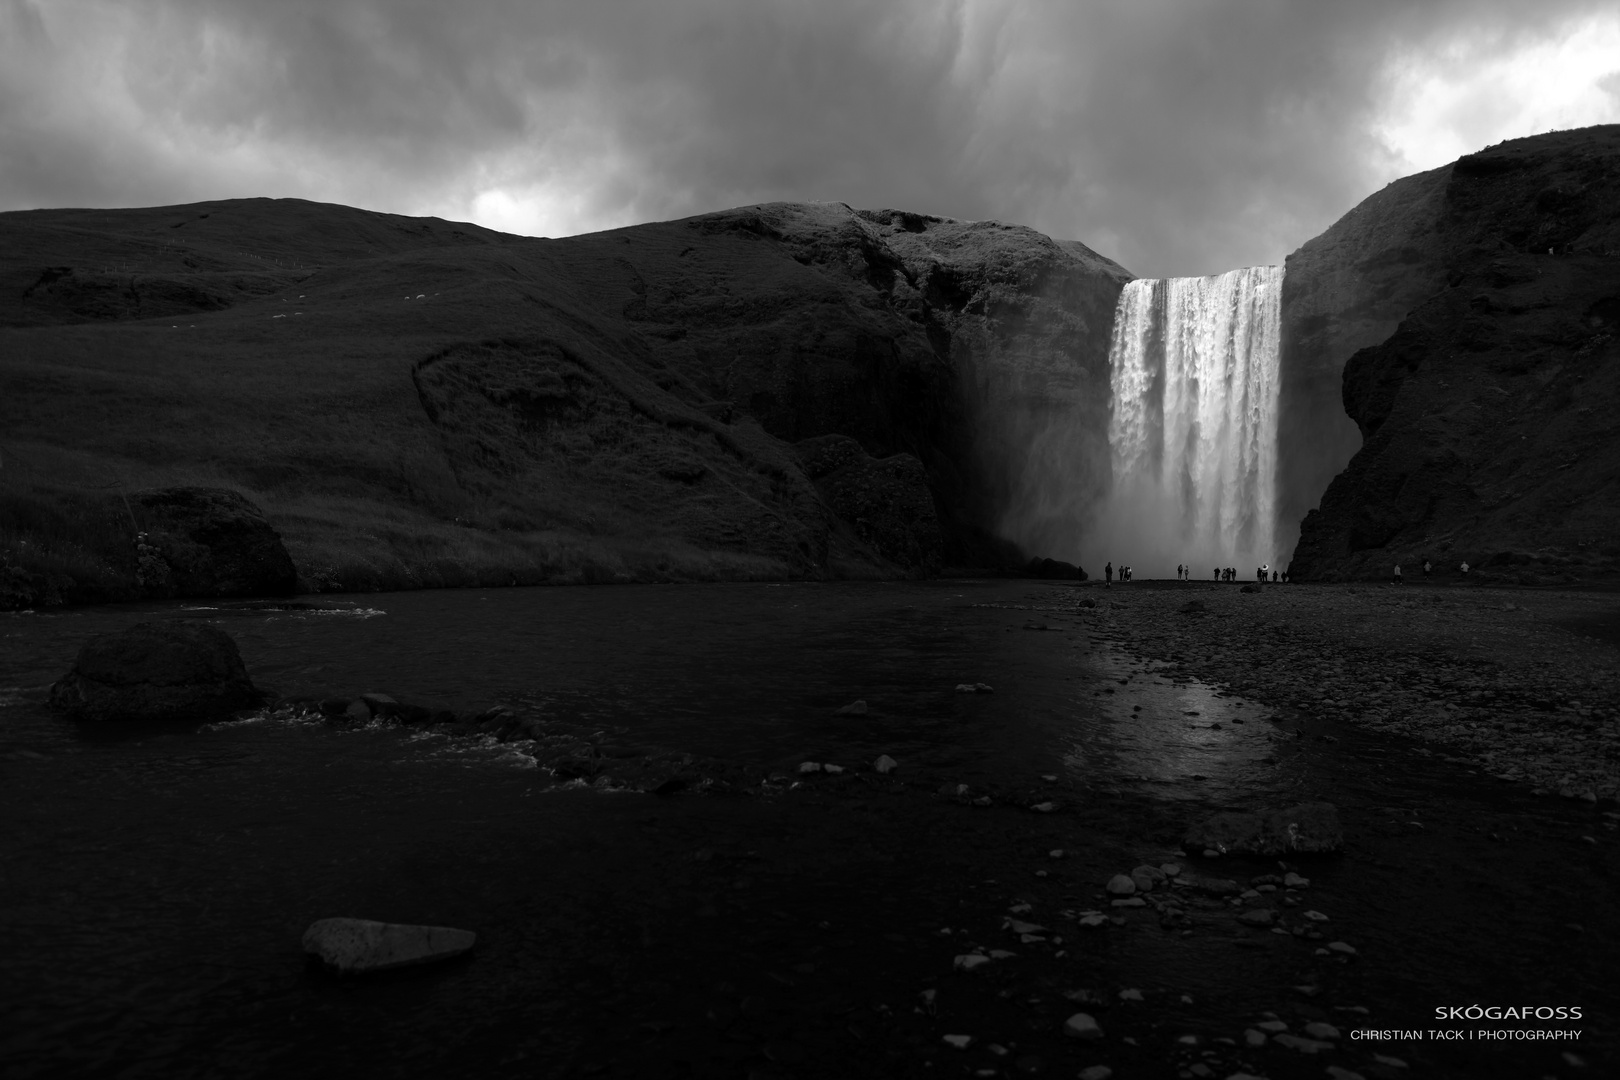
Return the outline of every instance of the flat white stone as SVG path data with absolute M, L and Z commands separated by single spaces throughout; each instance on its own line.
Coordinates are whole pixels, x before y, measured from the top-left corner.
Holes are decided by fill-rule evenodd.
M 305 952 L 319 957 L 326 963 L 345 973 L 377 971 L 452 958 L 470 950 L 476 942 L 475 932 L 446 927 L 393 924 L 353 918 L 328 918 L 312 923 L 301 941 Z

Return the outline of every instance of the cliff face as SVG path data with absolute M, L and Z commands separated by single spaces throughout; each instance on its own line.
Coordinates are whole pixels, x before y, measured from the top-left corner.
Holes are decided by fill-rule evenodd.
M 1426 558 L 1451 577 L 1465 560 L 1484 578 L 1546 584 L 1598 580 L 1620 573 L 1620 327 L 1620 125 L 1518 139 L 1458 160 L 1445 174 L 1433 235 L 1443 274 L 1442 287 L 1411 310 L 1388 339 L 1357 352 L 1344 368 L 1343 409 L 1357 424 L 1365 442 L 1304 522 L 1291 570 L 1300 579 L 1386 578 L 1398 562 L 1409 578 Z
M 309 588 L 561 581 L 921 574 L 943 566 L 1011 565 L 1044 534 L 1012 509 L 1026 504 L 1030 433 L 1045 415 L 1070 406 L 1105 419 L 1085 435 L 1067 429 L 1041 452 L 1106 461 L 1107 351 L 1115 298 L 1129 274 L 1076 243 L 1058 243 L 1027 229 L 825 204 L 772 204 L 558 240 L 519 238 L 464 225 L 285 200 L 242 200 L 141 210 L 0 214 L 0 556 L 34 559 L 50 533 L 56 575 L 113 574 L 128 560 L 119 490 L 197 483 L 239 491 L 267 509 Z M 93 542 L 72 522 L 95 520 Z M 827 439 L 842 448 L 827 469 Z
M 1340 388 L 1345 364 L 1357 350 L 1386 340 L 1406 314 L 1445 286 L 1440 226 L 1449 166 L 1396 181 L 1361 203 L 1323 233 L 1286 258 L 1282 295 L 1278 467 L 1278 551 L 1293 548 L 1301 521 L 1361 445 L 1361 433 L 1342 408 Z

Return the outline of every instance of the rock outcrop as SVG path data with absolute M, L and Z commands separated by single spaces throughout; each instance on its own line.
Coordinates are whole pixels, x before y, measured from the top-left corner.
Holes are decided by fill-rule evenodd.
M 1353 355 L 1343 374 L 1343 405 L 1365 443 L 1306 518 L 1290 570 L 1295 580 L 1387 579 L 1396 563 L 1412 574 L 1427 559 L 1448 579 L 1467 561 L 1476 580 L 1574 584 L 1620 575 L 1620 493 L 1615 479 L 1620 453 L 1620 142 L 1620 125 L 1518 139 L 1461 159 L 1446 171 L 1441 205 L 1432 214 L 1443 285 L 1407 314 L 1391 337 Z
M 75 720 L 104 721 L 201 721 L 260 704 L 265 696 L 251 683 L 234 640 L 221 631 L 204 624 L 176 621 L 138 623 L 120 632 L 99 635 L 82 648 L 71 671 L 50 688 L 49 706 Z
M 177 487 L 136 492 L 132 497 L 145 534 L 142 573 L 151 579 L 143 582 L 147 595 L 197 597 L 255 596 L 288 596 L 296 592 L 297 571 L 279 535 L 256 505 L 235 491 L 203 487 Z
M 804 469 L 826 501 L 859 542 L 870 547 L 878 557 L 920 576 L 937 572 L 941 566 L 942 542 L 939 521 L 926 472 L 917 457 L 903 453 L 876 460 L 865 452 L 857 441 L 847 436 L 829 435 L 802 441 L 795 446 Z

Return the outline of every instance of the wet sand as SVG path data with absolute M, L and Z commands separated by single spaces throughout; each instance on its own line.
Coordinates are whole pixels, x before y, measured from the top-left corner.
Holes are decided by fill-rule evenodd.
M 1075 592 L 1100 604 L 1087 613 L 1096 632 L 1132 653 L 1303 718 L 1344 720 L 1367 729 L 1410 736 L 1489 775 L 1525 783 L 1535 790 L 1593 802 L 1620 794 L 1620 593 L 1423 586 L 1265 585 L 1259 593 L 1242 593 L 1238 584 L 1163 581 Z

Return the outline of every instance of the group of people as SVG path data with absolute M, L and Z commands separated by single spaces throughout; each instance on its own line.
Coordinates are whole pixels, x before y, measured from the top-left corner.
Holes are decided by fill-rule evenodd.
M 1272 582 L 1288 582 L 1288 573 L 1284 570 L 1275 570 L 1264 564 L 1256 569 L 1256 581 L 1265 583 L 1268 579 Z M 1238 581 L 1238 569 L 1233 567 L 1220 568 L 1212 568 L 1212 580 L 1221 581 Z M 1178 566 L 1178 579 L 1191 580 L 1191 568 Z
M 1403 584 L 1402 568 L 1397 564 L 1393 571 L 1393 584 Z M 1429 577 L 1432 571 L 1432 562 L 1426 558 L 1422 565 L 1422 572 L 1425 579 Z M 1467 561 L 1463 561 L 1459 568 L 1461 573 L 1465 578 L 1469 575 L 1471 567 Z
M 1269 580 L 1273 582 L 1288 582 L 1288 574 L 1286 570 L 1274 570 L 1267 564 L 1256 568 L 1256 580 L 1262 582 Z M 1239 572 L 1235 567 L 1213 568 L 1213 581 L 1237 581 Z M 1178 565 L 1176 569 L 1177 580 L 1192 580 L 1192 567 L 1185 565 Z M 1123 564 L 1118 570 L 1118 578 L 1122 583 L 1132 580 L 1132 567 Z M 1110 587 L 1115 577 L 1115 568 L 1110 561 L 1105 566 L 1105 583 Z M 1396 579 L 1399 580 L 1400 568 L 1396 567 Z

